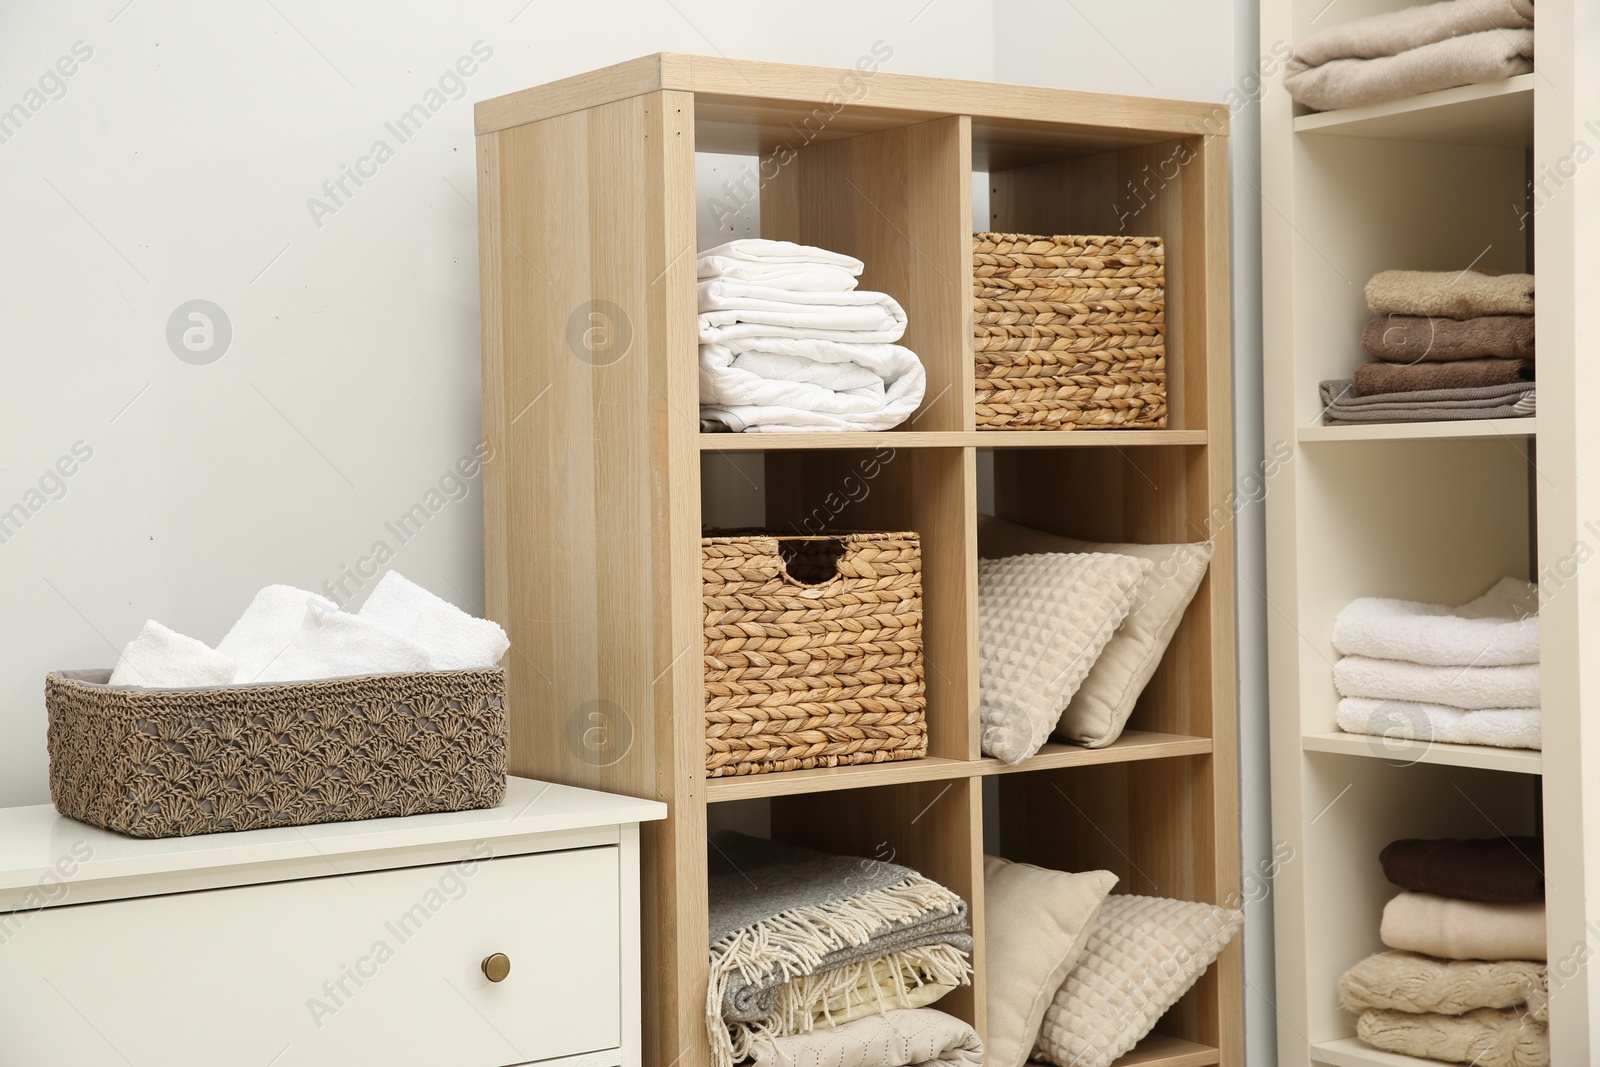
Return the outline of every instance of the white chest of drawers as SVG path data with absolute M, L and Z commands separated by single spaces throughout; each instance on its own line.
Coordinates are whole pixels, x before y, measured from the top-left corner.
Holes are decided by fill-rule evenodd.
M 62 818 L 47 806 L 0 810 L 0 1063 L 8 1067 L 500 1067 L 536 1063 L 553 1067 L 640 1067 L 638 823 L 665 817 L 663 804 L 514 778 L 498 809 L 152 841 L 133 840 Z

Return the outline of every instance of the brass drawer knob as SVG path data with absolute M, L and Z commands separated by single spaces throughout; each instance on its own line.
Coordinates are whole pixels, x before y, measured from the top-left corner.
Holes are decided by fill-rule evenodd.
M 502 982 L 510 974 L 511 964 L 509 957 L 503 953 L 495 953 L 482 960 L 481 968 L 486 978 L 490 981 L 496 983 Z

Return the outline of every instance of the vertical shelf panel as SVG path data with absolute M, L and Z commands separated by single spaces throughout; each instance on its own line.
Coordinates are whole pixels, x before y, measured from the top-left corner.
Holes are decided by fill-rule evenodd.
M 702 1023 L 706 969 L 705 866 L 697 507 L 699 475 L 694 364 L 656 356 L 694 351 L 694 243 L 692 97 L 681 92 L 655 92 L 480 137 L 485 436 L 493 458 L 484 463 L 488 614 L 506 628 L 513 645 L 508 661 L 512 773 L 668 801 L 669 818 L 644 828 L 645 996 L 646 1042 L 661 1042 Z
M 806 146 L 762 188 L 761 230 L 764 237 L 820 246 L 854 256 L 866 263 L 859 287 L 888 293 L 903 305 L 909 322 L 902 344 L 917 354 L 926 367 L 928 387 L 923 404 L 905 428 L 920 430 L 974 430 L 971 300 L 971 208 L 970 119 L 954 116 Z

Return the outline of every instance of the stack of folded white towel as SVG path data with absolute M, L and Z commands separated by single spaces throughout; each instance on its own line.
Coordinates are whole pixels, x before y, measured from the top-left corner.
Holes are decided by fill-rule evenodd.
M 1538 587 L 1521 579 L 1504 578 L 1479 598 L 1455 607 L 1381 598 L 1361 598 L 1348 605 L 1335 620 L 1331 644 L 1342 656 L 1333 667 L 1334 684 L 1340 696 L 1336 722 L 1346 732 L 1463 744 L 1534 749 L 1541 748 Z
M 925 371 L 917 355 L 896 343 L 906 331 L 906 316 L 900 305 L 888 294 L 855 290 L 864 263 L 841 253 L 780 241 L 745 238 L 705 251 L 698 259 L 699 396 L 703 429 L 761 432 L 890 429 L 905 421 L 921 403 L 925 389 Z
M 110 678 L 110 684 L 149 687 L 186 687 L 309 680 L 383 673 L 491 668 L 497 665 L 510 644 L 503 630 L 494 622 L 474 617 L 392 571 L 382 578 L 358 613 L 345 613 L 324 596 L 279 584 L 263 588 L 215 648 L 150 620 L 124 649 Z

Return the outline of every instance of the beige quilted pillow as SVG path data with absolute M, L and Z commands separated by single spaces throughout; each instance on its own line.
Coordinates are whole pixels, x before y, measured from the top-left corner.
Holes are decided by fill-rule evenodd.
M 989 856 L 985 857 L 984 902 L 988 1019 L 986 1041 L 986 1067 L 1024 1067 L 1038 1037 L 1040 1026 L 1053 995 L 1078 961 L 1100 906 L 1118 879 L 1108 870 L 1071 874 Z
M 1147 545 L 1122 543 L 1102 544 L 1060 537 L 986 516 L 979 516 L 979 555 L 990 558 L 1045 552 L 1082 553 L 1112 553 L 1150 560 L 1153 566 L 1148 580 L 1140 584 L 1126 619 L 1106 647 L 1059 720 L 1057 735 L 1096 748 L 1111 744 L 1120 736 L 1142 691 L 1154 673 L 1204 575 L 1214 551 L 1210 542 Z
M 978 561 L 980 704 L 983 752 L 1014 765 L 1034 754 L 1045 743 L 1077 689 L 1128 612 L 1138 586 L 1153 567 L 1150 561 L 1122 555 L 1048 553 Z
M 1212 963 L 1244 921 L 1243 911 L 1206 904 L 1143 896 L 1113 895 L 1105 899 L 1079 961 L 1048 1007 L 1034 1056 L 1064 1067 L 1107 1067 L 1134 1047 Z

